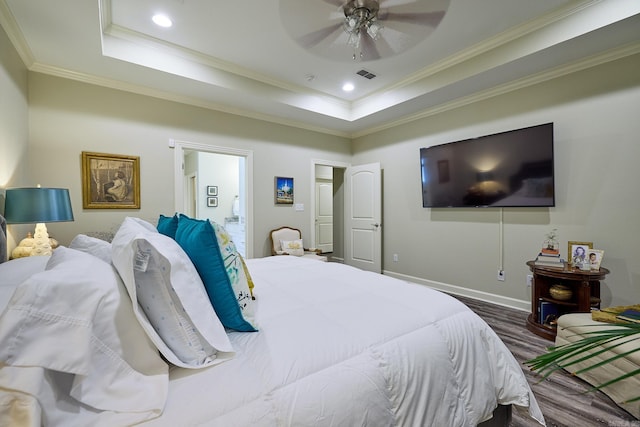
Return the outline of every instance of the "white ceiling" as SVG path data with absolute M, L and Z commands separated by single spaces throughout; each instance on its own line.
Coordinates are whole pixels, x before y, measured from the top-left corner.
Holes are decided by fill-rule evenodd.
M 640 0 L 381 0 L 381 11 L 441 10 L 446 13 L 437 26 L 384 22 L 384 44 L 398 37 L 413 45 L 403 52 L 372 61 L 352 60 L 353 50 L 346 47 L 342 30 L 334 31 L 318 45 L 303 47 L 299 42 L 302 37 L 339 22 L 338 0 L 92 0 L 0 0 L 0 22 L 30 70 L 36 71 L 213 109 L 348 137 L 355 137 L 543 80 L 640 52 Z M 169 30 L 156 27 L 149 18 L 158 11 L 170 15 L 175 24 Z M 340 86 L 350 80 L 356 87 L 352 93 L 344 93 Z M 377 76 L 370 80 L 355 74 L 363 68 Z M 411 37 L 422 32 L 422 38 Z

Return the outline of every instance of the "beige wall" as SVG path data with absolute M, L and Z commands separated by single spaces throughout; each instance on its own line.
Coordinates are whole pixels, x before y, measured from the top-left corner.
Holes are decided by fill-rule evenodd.
M 27 101 L 28 85 L 27 70 L 4 31 L 0 26 L 0 213 L 4 213 L 4 189 L 8 187 L 32 186 L 28 179 L 29 170 L 28 157 L 28 105 Z M 13 225 L 8 228 L 9 247 L 13 248 L 26 234 L 31 227 L 24 225 Z
M 115 230 L 125 216 L 131 215 L 155 222 L 159 213 L 174 214 L 174 152 L 168 145 L 171 139 L 254 151 L 254 256 L 262 256 L 268 253 L 267 231 L 285 223 L 303 229 L 303 237 L 309 238 L 309 212 L 296 212 L 292 207 L 275 206 L 273 200 L 273 176 L 294 176 L 296 202 L 310 206 L 310 160 L 319 158 L 345 162 L 350 160 L 350 144 L 345 139 L 156 99 L 35 73 L 29 73 L 29 121 L 31 161 L 30 178 L 45 185 L 70 188 L 75 219 L 73 223 L 49 224 L 49 231 L 63 244 L 68 244 L 75 234 L 95 230 L 106 231 Z M 81 151 L 87 151 L 140 156 L 141 170 L 141 210 L 82 210 Z
M 603 301 L 606 306 L 640 302 L 640 189 L 640 141 L 640 54 L 569 76 L 357 139 L 353 144 L 353 164 L 380 161 L 384 172 L 384 230 L 383 267 L 386 272 L 441 288 L 494 300 L 500 294 L 502 303 L 524 307 L 531 298 L 526 283 L 527 268 L 524 262 L 536 256 L 548 231 L 557 227 L 564 257 L 568 240 L 594 242 L 595 248 L 604 249 L 603 266 L 612 270 L 602 287 Z M 452 209 L 425 209 L 421 207 L 419 152 L 421 147 L 499 132 L 546 122 L 555 122 L 556 208 Z M 500 242 L 500 217 L 503 216 L 505 282 L 497 281 L 497 267 L 501 265 Z M 394 252 L 399 255 L 398 263 L 392 261 Z
M 296 202 L 310 206 L 310 159 L 323 159 L 354 164 L 381 161 L 384 179 L 384 271 L 411 280 L 515 306 L 526 307 L 530 296 L 525 284 L 527 270 L 523 262 L 535 256 L 547 231 L 558 228 L 563 246 L 567 240 L 593 241 L 596 247 L 605 250 L 603 265 L 613 271 L 603 285 L 604 305 L 638 302 L 640 291 L 640 263 L 636 252 L 640 235 L 640 168 L 636 165 L 640 156 L 638 112 L 640 108 L 640 56 L 629 58 L 364 137 L 350 143 L 344 139 L 85 84 L 26 71 L 4 34 L 0 32 L 0 163 L 0 187 L 40 184 L 70 188 L 76 221 L 49 225 L 51 233 L 65 245 L 79 232 L 115 230 L 125 215 L 135 215 L 154 222 L 159 213 L 173 213 L 173 152 L 168 146 L 169 139 L 254 150 L 255 257 L 268 253 L 267 230 L 285 223 L 303 229 L 303 237 L 309 236 L 309 213 L 273 205 L 273 176 L 295 176 Z M 420 147 L 546 122 L 553 121 L 556 127 L 557 207 L 548 209 L 425 209 L 421 208 L 418 151 Z M 80 158 L 81 150 L 141 156 L 142 210 L 82 210 Z M 503 234 L 505 282 L 496 281 L 496 268 L 501 264 L 500 247 L 501 217 Z M 399 262 L 392 262 L 393 253 L 399 254 Z

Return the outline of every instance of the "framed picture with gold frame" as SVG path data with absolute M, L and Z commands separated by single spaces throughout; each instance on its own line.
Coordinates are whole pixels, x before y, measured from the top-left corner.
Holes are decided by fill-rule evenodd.
M 577 266 L 588 260 L 587 259 L 587 251 L 593 248 L 593 242 L 568 241 L 567 262 L 573 266 Z
M 82 152 L 82 177 L 83 209 L 140 209 L 140 159 L 136 156 L 120 155 L 89 152 Z

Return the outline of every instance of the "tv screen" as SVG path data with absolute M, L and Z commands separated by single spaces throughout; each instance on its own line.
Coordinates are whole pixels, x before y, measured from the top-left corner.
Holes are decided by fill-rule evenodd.
M 454 207 L 555 207 L 553 141 L 553 122 L 534 126 L 420 149 L 423 208 Z

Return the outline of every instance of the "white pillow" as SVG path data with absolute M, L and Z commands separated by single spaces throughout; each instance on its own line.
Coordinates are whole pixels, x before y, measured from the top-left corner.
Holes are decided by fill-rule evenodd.
M 300 239 L 289 241 L 281 240 L 281 247 L 283 251 L 291 255 L 298 256 L 303 256 L 304 254 L 303 241 L 304 240 Z
M 223 326 L 210 303 L 201 278 L 187 255 L 174 240 L 160 233 L 147 222 L 137 218 L 127 217 L 117 232 L 112 243 L 112 260 L 124 282 L 132 301 L 135 314 L 148 335 L 168 361 L 178 366 L 189 368 L 201 368 L 225 361 L 233 356 L 233 349 Z
M 70 248 L 85 252 L 97 257 L 111 265 L 112 253 L 111 255 L 112 250 L 111 243 L 104 240 L 82 234 L 78 234 L 71 242 L 69 246 Z
M 79 425 L 100 425 L 103 417 L 128 425 L 158 416 L 164 407 L 168 390 L 168 367 L 135 319 L 126 290 L 112 266 L 88 254 L 59 246 L 48 259 L 47 270 L 33 275 L 18 287 L 0 320 L 0 358 L 6 366 L 1 371 L 7 370 L 2 387 L 35 396 L 42 407 L 43 419 L 59 419 L 60 412 L 70 413 L 69 404 L 75 399 L 84 405 L 73 405 L 74 418 Z M 52 378 L 67 378 L 68 382 L 55 382 Z M 66 377 L 60 377 L 59 373 L 66 373 Z
M 34 274 L 40 272 L 44 271 L 50 256 L 32 256 L 28 257 L 19 258 L 0 264 L 0 314 L 3 311 L 18 285 Z

